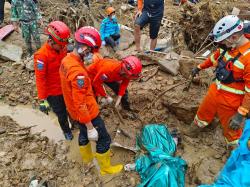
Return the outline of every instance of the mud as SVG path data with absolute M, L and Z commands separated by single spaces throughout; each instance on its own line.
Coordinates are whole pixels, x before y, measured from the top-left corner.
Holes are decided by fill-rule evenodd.
M 78 130 L 74 131 L 74 141 L 65 143 L 55 116 L 51 114 L 47 116 L 37 110 L 37 95 L 35 85 L 34 73 L 22 65 L 14 65 L 10 62 L 0 61 L 0 66 L 0 120 L 0 125 L 6 132 L 0 135 L 0 186 L 27 186 L 30 176 L 35 174 L 44 179 L 48 179 L 52 186 L 78 187 L 83 186 L 105 186 L 109 187 L 124 186 L 136 186 L 140 181 L 136 172 L 123 172 L 118 175 L 103 178 L 98 175 L 94 166 L 83 166 L 77 143 Z M 163 56 L 156 54 L 144 55 L 139 55 L 143 61 L 143 78 L 130 84 L 129 89 L 129 97 L 134 113 L 129 113 L 119 108 L 119 113 L 111 106 L 101 107 L 101 113 L 113 141 L 123 146 L 134 147 L 136 135 L 144 125 L 153 123 L 158 124 L 162 123 L 167 125 L 170 130 L 178 130 L 182 141 L 178 146 L 176 155 L 180 156 L 187 161 L 188 167 L 186 178 L 186 186 L 196 186 L 202 183 L 212 183 L 228 157 L 229 152 L 226 148 L 221 129 L 217 121 L 193 138 L 183 135 L 184 131 L 189 128 L 194 116 L 211 80 L 212 75 L 211 71 L 204 72 L 198 82 L 192 83 L 189 91 L 184 91 L 191 69 L 200 61 L 193 58 L 192 54 L 190 58 L 183 58 L 179 61 L 181 70 L 177 76 L 172 76 L 159 70 L 157 62 Z M 239 1 L 226 1 L 223 5 L 210 2 L 203 1 L 197 5 L 188 5 L 181 7 L 173 6 L 170 0 L 166 0 L 164 16 L 165 20 L 161 28 L 159 38 L 171 37 L 173 48 L 179 55 L 183 49 L 188 49 L 194 52 L 198 50 L 215 22 L 226 12 L 230 12 L 235 5 L 245 10 L 245 5 Z M 53 19 L 60 19 L 68 23 L 73 31 L 78 27 L 90 24 L 96 26 L 105 15 L 105 8 L 108 3 L 93 2 L 91 15 L 79 8 L 70 8 L 65 1 L 59 0 L 55 1 L 43 0 L 40 7 L 47 23 Z M 112 146 L 112 162 L 125 164 L 134 162 L 136 156 L 135 152 Z M 114 7 L 118 9 L 117 14 L 118 19 L 122 24 L 132 28 L 134 9 L 129 7 L 125 9 L 119 9 L 124 2 L 114 2 Z M 6 41 L 20 45 L 24 48 L 20 33 L 13 33 Z M 134 52 L 135 48 L 132 44 L 128 49 L 118 52 L 116 56 L 123 57 Z M 115 56 L 105 49 L 104 56 Z M 145 37 L 148 33 L 148 27 L 143 32 Z M 109 94 L 115 98 L 114 94 L 108 90 Z M 146 38 L 143 45 L 148 45 Z

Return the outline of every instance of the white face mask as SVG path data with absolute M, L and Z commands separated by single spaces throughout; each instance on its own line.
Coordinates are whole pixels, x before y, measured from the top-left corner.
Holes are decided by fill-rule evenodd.
M 231 42 L 230 40 L 226 40 L 231 44 L 230 47 L 233 48 L 237 47 L 238 43 L 239 45 L 242 39 L 243 39 L 243 35 L 241 36 L 240 37 L 237 41 L 233 42 Z
M 111 18 L 114 19 L 117 17 L 114 15 L 112 15 Z
M 84 62 L 91 62 L 93 57 L 93 53 L 89 53 L 85 55 L 84 58 Z

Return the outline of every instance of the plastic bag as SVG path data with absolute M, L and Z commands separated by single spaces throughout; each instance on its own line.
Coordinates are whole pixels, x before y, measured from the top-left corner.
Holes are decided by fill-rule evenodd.
M 137 139 L 137 144 L 142 151 L 146 149 L 146 152 L 138 156 L 136 160 L 136 171 L 140 174 L 141 178 L 141 183 L 138 187 L 148 186 L 146 187 L 184 187 L 185 183 L 186 162 L 182 159 L 178 157 L 173 157 L 176 150 L 176 145 L 168 130 L 165 125 L 152 124 L 154 125 L 148 125 L 144 127 L 141 134 Z

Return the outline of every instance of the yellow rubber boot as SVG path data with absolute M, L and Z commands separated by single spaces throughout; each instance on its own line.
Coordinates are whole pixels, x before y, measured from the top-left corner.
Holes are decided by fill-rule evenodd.
M 82 157 L 84 163 L 86 164 L 92 161 L 93 160 L 93 156 L 90 141 L 87 145 L 83 146 L 79 146 L 80 148 L 80 153 Z
M 108 152 L 102 154 L 96 153 L 95 156 L 98 162 L 100 169 L 100 173 L 101 175 L 110 174 L 115 174 L 121 172 L 122 168 L 123 170 L 123 165 L 119 164 L 114 166 L 111 166 L 110 161 L 110 150 L 106 151 Z

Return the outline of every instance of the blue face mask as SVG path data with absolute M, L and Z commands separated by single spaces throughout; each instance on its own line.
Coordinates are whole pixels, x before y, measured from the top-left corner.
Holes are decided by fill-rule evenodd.
M 114 19 L 117 17 L 114 15 L 112 15 L 111 18 Z

